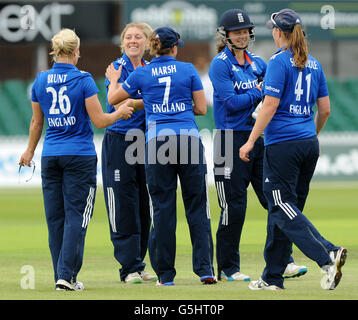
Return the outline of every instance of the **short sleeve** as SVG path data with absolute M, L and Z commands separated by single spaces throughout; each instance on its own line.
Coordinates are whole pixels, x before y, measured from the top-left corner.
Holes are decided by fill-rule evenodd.
M 137 94 L 138 90 L 140 90 L 140 80 L 144 75 L 140 72 L 145 68 L 137 68 L 131 73 L 129 75 L 125 81 L 123 82 L 122 87 L 125 91 L 133 97 L 134 96 Z
M 329 95 L 327 84 L 326 78 L 322 69 L 321 67 L 321 69 L 320 82 L 318 90 L 318 96 L 316 97 L 320 98 L 325 97 Z
M 203 90 L 203 87 L 202 82 L 198 73 L 194 66 L 191 63 L 190 65 L 192 76 L 192 92 L 194 91 L 198 91 Z
M 286 75 L 284 63 L 280 61 L 279 56 L 273 56 L 268 63 L 264 81 L 264 95 L 269 95 L 277 98 L 281 98 L 282 92 L 284 91 L 286 79 L 285 78 L 285 73 Z
M 36 88 L 38 81 L 38 76 L 33 83 L 32 85 L 31 92 L 31 101 L 34 102 L 39 102 L 36 92 Z
M 125 66 L 121 63 L 120 64 L 117 60 L 111 63 L 113 64 L 115 69 L 118 70 L 118 69 L 122 64 L 122 70 L 120 78 L 118 79 L 118 83 L 123 83 L 127 77 L 128 77 L 129 73 Z M 108 87 L 110 83 L 111 82 L 107 79 L 109 78 L 105 78 L 105 86 Z
M 90 97 L 98 93 L 99 91 L 99 90 L 93 78 L 90 74 L 87 74 L 82 80 L 82 85 L 85 99 Z

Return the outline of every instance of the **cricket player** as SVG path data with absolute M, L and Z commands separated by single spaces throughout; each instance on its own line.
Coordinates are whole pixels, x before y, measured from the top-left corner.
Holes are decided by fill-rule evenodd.
M 80 40 L 73 30 L 63 29 L 52 38 L 52 55 L 55 63 L 51 69 L 38 74 L 32 88 L 32 103 L 33 115 L 30 126 L 28 147 L 20 158 L 19 164 L 30 166 L 34 153 L 42 132 L 44 121 L 48 124 L 44 141 L 41 162 L 42 187 L 45 211 L 49 237 L 49 244 L 53 265 L 55 284 L 56 290 L 80 291 L 84 289 L 84 284 L 76 280 L 82 265 L 86 232 L 88 224 L 92 216 L 96 193 L 97 157 L 93 141 L 93 133 L 90 120 L 100 129 L 110 125 L 120 118 L 127 119 L 132 115 L 133 108 L 126 106 L 120 107 L 116 112 L 109 114 L 104 113 L 97 97 L 98 89 L 92 77 L 89 73 L 77 69 L 76 65 L 79 58 Z
M 248 46 L 255 41 L 254 26 L 246 12 L 240 9 L 230 9 L 221 15 L 218 31 L 219 41 L 217 48 L 218 55 L 214 58 L 210 66 L 209 75 L 214 88 L 214 114 L 217 131 L 214 140 L 214 175 L 221 215 L 216 235 L 216 254 L 218 266 L 218 278 L 230 281 L 250 281 L 250 276 L 241 272 L 240 263 L 240 241 L 246 214 L 247 200 L 247 187 L 251 184 L 262 206 L 267 210 L 267 201 L 263 192 L 263 167 L 264 147 L 263 140 L 260 136 L 255 143 L 250 162 L 246 163 L 239 158 L 238 151 L 248 138 L 254 123 L 252 115 L 261 99 L 261 89 L 260 85 L 266 73 L 266 64 L 263 59 L 247 50 Z M 296 265 L 291 257 L 285 271 L 285 277 L 295 277 L 305 274 L 308 268 Z M 231 163 L 221 163 L 217 160 L 221 158 L 231 159 Z
M 145 123 L 145 113 L 143 109 L 132 114 L 130 119 L 120 119 L 106 129 L 102 144 L 102 175 L 105 201 L 109 220 L 110 236 L 114 249 L 114 257 L 120 264 L 120 280 L 126 283 L 140 283 L 144 281 L 154 281 L 158 279 L 146 271 L 144 260 L 147 252 L 151 219 L 150 218 L 149 197 L 146 185 L 144 159 L 145 143 L 144 139 Z M 145 66 L 147 62 L 142 58 L 148 48 L 148 39 L 153 29 L 146 23 L 131 22 L 125 26 L 121 34 L 121 46 L 122 56 L 112 63 L 117 69 L 122 65 L 122 73 L 118 83 L 123 83 L 132 71 L 138 68 Z M 138 155 L 143 154 L 142 162 L 133 164 L 126 151 L 134 141 L 143 149 L 138 151 Z M 115 107 L 109 104 L 107 99 L 107 110 L 110 114 L 115 111 Z M 131 99 L 141 100 L 141 95 L 138 91 Z M 123 104 L 130 104 L 134 101 L 129 99 Z M 106 88 L 110 83 L 106 78 Z
M 204 284 L 215 284 L 216 280 L 212 263 L 213 257 L 213 245 L 211 233 L 209 203 L 206 176 L 207 171 L 203 147 L 195 120 L 194 114 L 199 115 L 205 115 L 207 106 L 203 89 L 199 75 L 192 64 L 181 62 L 175 59 L 179 47 L 183 47 L 183 42 L 176 31 L 168 27 L 156 28 L 150 39 L 150 53 L 156 57 L 146 67 L 135 69 L 120 88 L 115 81 L 119 77 L 112 65 L 107 70 L 107 77 L 112 79 L 108 94 L 108 98 L 111 103 L 117 103 L 133 95 L 139 90 L 142 94 L 146 117 L 147 126 L 146 161 L 146 174 L 148 187 L 152 204 L 153 215 L 151 236 L 149 249 L 152 266 L 158 277 L 158 284 L 163 286 L 173 285 L 176 272 L 174 265 L 175 261 L 176 243 L 175 233 L 176 229 L 176 199 L 177 181 L 179 176 L 193 250 L 193 270 Z
M 324 238 L 302 212 L 309 190 L 309 184 L 313 175 L 319 154 L 318 135 L 324 126 L 330 113 L 330 103 L 325 75 L 319 62 L 309 54 L 300 16 L 290 8 L 273 13 L 268 24 L 272 29 L 272 35 L 278 50 L 271 58 L 268 64 L 263 86 L 264 101 L 253 129 L 247 141 L 240 149 L 240 158 L 246 162 L 251 161 L 251 155 L 255 142 L 265 129 L 264 178 L 264 190 L 268 203 L 268 212 L 267 235 L 264 253 L 266 265 L 260 279 L 249 284 L 250 290 L 282 290 L 284 281 L 283 274 L 290 257 L 291 241 L 308 257 L 317 263 L 324 273 L 321 283 L 323 289 L 332 290 L 336 288 L 342 277 L 341 269 L 346 260 L 347 252 L 345 248 L 336 246 Z M 317 112 L 315 118 L 313 107 L 317 103 Z

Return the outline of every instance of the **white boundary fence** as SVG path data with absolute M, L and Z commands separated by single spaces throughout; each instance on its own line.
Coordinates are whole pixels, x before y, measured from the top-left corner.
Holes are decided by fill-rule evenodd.
M 353 133 L 323 134 L 320 137 L 321 155 L 318 162 L 314 178 L 314 181 L 358 181 L 358 132 Z M 37 187 L 41 185 L 41 164 L 42 138 L 40 141 L 33 160 L 35 161 L 36 169 L 32 178 L 28 183 L 26 180 L 31 177 L 32 169 L 24 168 L 19 175 L 19 170 L 18 161 L 27 144 L 27 137 L 0 137 L 0 187 Z M 206 129 L 206 133 L 202 133 L 202 140 L 204 145 L 208 169 L 208 183 L 214 184 L 213 169 L 213 135 Z M 102 136 L 95 136 L 95 143 L 98 159 L 98 176 L 97 181 L 100 186 L 102 184 L 101 169 L 101 152 Z M 239 154 L 234 152 L 235 156 Z

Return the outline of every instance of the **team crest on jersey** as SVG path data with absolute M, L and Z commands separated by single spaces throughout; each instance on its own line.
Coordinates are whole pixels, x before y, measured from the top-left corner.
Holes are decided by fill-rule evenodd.
M 257 69 L 256 65 L 254 61 L 252 61 L 251 64 L 252 69 L 255 71 L 257 71 Z
M 240 23 L 244 22 L 244 19 L 242 13 L 239 13 L 237 14 L 238 20 Z

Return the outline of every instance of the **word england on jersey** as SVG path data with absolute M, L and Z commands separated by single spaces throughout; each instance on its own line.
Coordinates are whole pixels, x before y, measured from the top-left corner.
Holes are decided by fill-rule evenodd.
M 69 116 L 67 117 L 59 117 L 53 118 L 49 117 L 48 119 L 48 123 L 49 127 L 58 127 L 69 126 L 73 126 L 76 122 L 76 118 L 73 116 Z
M 169 113 L 180 112 L 185 111 L 185 103 L 171 103 L 167 104 L 153 104 L 152 106 L 153 110 L 152 108 L 153 113 Z

